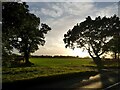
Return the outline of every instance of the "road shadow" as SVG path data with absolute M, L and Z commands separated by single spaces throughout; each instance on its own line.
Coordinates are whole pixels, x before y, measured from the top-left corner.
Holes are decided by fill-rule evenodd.
M 99 72 L 91 71 L 88 71 L 84 72 L 79 72 L 66 74 L 56 75 L 45 77 L 40 77 L 32 79 L 21 81 L 17 81 L 9 83 L 3 83 L 3 89 L 1 90 L 19 90 L 17 89 L 22 90 L 44 90 L 48 89 L 47 90 L 55 89 L 59 90 L 58 89 L 64 90 L 62 89 L 67 89 L 71 90 L 70 89 L 74 90 L 76 88 L 76 84 L 81 82 L 82 81 L 86 79 L 90 79 L 88 78 L 92 75 L 93 76 L 97 74 Z

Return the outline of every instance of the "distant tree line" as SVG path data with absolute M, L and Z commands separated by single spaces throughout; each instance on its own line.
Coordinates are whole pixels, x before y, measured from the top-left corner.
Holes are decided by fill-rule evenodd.
M 78 58 L 78 56 L 61 56 L 55 55 L 55 56 L 43 55 L 39 56 L 35 55 L 30 56 L 33 58 Z

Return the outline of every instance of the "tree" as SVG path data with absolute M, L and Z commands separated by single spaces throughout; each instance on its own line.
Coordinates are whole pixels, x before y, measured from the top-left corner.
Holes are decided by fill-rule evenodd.
M 114 31 L 111 33 L 112 35 L 111 34 L 112 38 L 109 42 L 109 51 L 114 53 L 114 57 L 115 59 L 119 59 L 120 53 L 119 55 L 120 51 L 120 31 L 119 26 L 120 28 L 120 23 L 119 18 L 118 18 L 114 16 L 114 19 L 110 21 L 113 23 L 113 26 L 114 24 L 113 29 Z
M 46 33 L 52 29 L 47 25 L 42 23 L 40 29 L 40 18 L 33 14 L 29 12 L 28 7 L 29 7 L 24 1 L 23 3 L 13 2 L 6 3 L 4 2 L 2 7 L 3 13 L 2 11 L 3 15 L 2 19 L 3 25 L 3 43 L 4 47 L 2 48 L 7 47 L 7 50 L 5 51 L 9 51 L 10 47 L 12 51 L 13 47 L 14 48 L 18 50 L 19 52 L 24 54 L 24 56 L 26 64 L 30 64 L 29 59 L 30 52 L 31 53 L 32 53 L 39 49 L 38 46 L 39 45 L 44 45 L 45 43 L 45 34 L 48 34 Z M 8 43 L 10 44 L 7 44 Z
M 68 30 L 67 34 L 64 34 L 64 40 L 63 38 L 65 45 L 66 43 L 66 48 L 69 47 L 73 49 L 76 48 L 83 48 L 83 49 L 88 51 L 89 54 L 92 58 L 95 63 L 98 67 L 98 68 L 100 71 L 103 67 L 102 62 L 100 56 L 102 55 L 107 51 L 108 51 L 109 46 L 108 42 L 112 39 L 113 34 L 119 31 L 120 33 L 120 25 L 119 25 L 120 23 L 119 18 L 115 15 L 109 18 L 105 17 L 101 18 L 100 16 L 96 17 L 95 20 L 92 20 L 90 16 L 87 17 L 86 20 L 75 26 L 74 26 L 72 30 Z
M 12 52 L 13 48 L 12 44 L 12 40 L 17 38 L 16 32 L 17 30 L 21 25 L 22 24 L 21 20 L 22 14 L 24 17 L 25 12 L 28 12 L 28 8 L 27 10 L 28 6 L 24 3 L 10 2 L 3 2 L 2 5 L 2 53 L 3 51 L 2 55 L 2 59 L 4 59 L 1 61 L 5 62 L 11 59 L 10 57 L 11 57 Z
M 119 55 L 120 51 L 120 36 L 118 32 L 116 35 L 115 34 L 111 40 L 110 39 L 109 46 L 110 46 L 109 51 L 113 52 L 114 58 L 115 60 L 119 60 L 120 54 Z

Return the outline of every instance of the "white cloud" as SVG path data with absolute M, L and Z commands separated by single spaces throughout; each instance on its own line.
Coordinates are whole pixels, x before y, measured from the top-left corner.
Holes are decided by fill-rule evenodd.
M 45 16 L 46 15 L 53 17 L 58 17 L 62 15 L 63 14 L 62 10 L 58 7 L 56 6 L 54 6 L 50 9 L 42 8 L 41 10 L 41 14 L 42 12 Z
M 83 16 L 81 15 L 85 16 L 83 15 L 88 14 L 91 12 L 89 11 L 93 9 L 93 3 L 89 3 L 81 2 L 82 3 L 78 2 L 80 3 L 70 2 L 66 2 L 68 3 L 56 3 L 52 4 L 50 3 L 48 4 L 48 8 L 43 8 L 41 9 L 41 13 L 44 13 L 42 14 L 54 17 L 59 17 L 63 15 L 64 13 L 64 16 L 67 12 L 67 15 L 79 15 Z
M 89 14 L 90 14 L 90 10 L 92 10 L 94 6 L 92 2 L 90 3 L 81 2 L 80 4 L 80 2 L 78 3 L 72 2 L 74 3 L 69 2 L 65 3 L 62 2 L 60 3 L 56 2 L 58 3 L 46 3 L 47 7 L 39 8 L 35 8 L 37 9 L 33 8 L 31 11 L 31 13 L 35 13 L 37 16 L 46 15 L 44 16 L 49 16 L 54 18 L 55 17 L 60 17 L 67 14 L 68 15 L 76 15 L 83 16 Z
M 78 15 L 82 16 L 82 15 L 90 13 L 90 12 L 88 11 L 93 9 L 93 3 L 92 2 L 90 3 L 85 2 L 87 3 L 83 2 L 78 2 L 80 3 L 71 2 L 73 3 L 69 2 L 68 3 L 64 3 L 63 5 L 65 12 L 66 12 L 73 15 Z
M 115 13 L 117 13 L 117 2 L 116 5 L 109 6 L 104 8 L 105 7 L 101 8 L 97 8 L 95 7 L 93 2 L 88 2 L 90 3 L 86 2 L 81 2 L 77 3 L 73 2 L 61 3 L 56 2 L 58 3 L 46 3 L 46 6 L 48 7 L 38 8 L 35 9 L 34 7 L 31 12 L 31 13 L 35 13 L 36 15 L 42 17 L 40 16 L 44 16 L 48 17 L 49 16 L 53 18 L 55 17 L 56 18 L 61 18 L 66 15 L 68 16 L 73 15 L 71 16 L 75 15 L 73 16 L 79 16 L 83 18 L 84 16 L 84 18 L 89 15 L 90 16 L 96 16 L 100 15 L 101 16 L 106 16 L 104 15 L 108 16 L 113 15 Z

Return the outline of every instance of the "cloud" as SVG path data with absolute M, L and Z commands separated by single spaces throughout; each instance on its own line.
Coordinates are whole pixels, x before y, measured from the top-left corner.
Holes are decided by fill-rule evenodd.
M 78 16 L 82 15 L 81 16 L 88 13 L 90 9 L 91 10 L 93 7 L 93 3 L 91 2 L 92 3 L 84 2 L 78 2 L 80 3 L 72 2 L 67 2 L 69 3 L 64 3 L 63 5 L 65 12 L 67 12 L 69 14 L 76 15 L 80 15 Z
M 46 20 L 48 17 L 53 18 L 61 18 L 67 16 L 71 16 L 69 15 L 76 17 L 80 17 L 84 18 L 88 16 L 88 15 L 91 16 L 96 16 L 101 15 L 99 16 L 103 16 L 107 15 L 105 16 L 114 15 L 112 14 L 117 13 L 117 2 L 116 5 L 112 5 L 107 7 L 108 6 L 104 6 L 100 8 L 98 8 L 95 6 L 95 2 L 78 2 L 80 3 L 72 2 L 65 2 L 67 3 L 63 2 L 65 3 L 62 2 L 58 3 L 60 2 L 55 3 L 51 2 L 51 3 L 46 2 L 46 4 L 44 1 L 43 3 L 39 5 L 40 4 L 36 3 L 37 4 L 37 8 L 35 5 L 33 9 L 32 7 L 31 13 L 35 13 L 37 16 L 42 17 L 40 18 L 44 21 L 43 19 L 45 18 Z M 39 7 L 43 4 L 44 5 L 43 7 Z M 103 3 L 98 3 L 101 4 L 105 4 Z
M 113 3 L 113 4 L 107 7 L 103 8 L 96 9 L 96 16 L 103 16 L 101 17 L 105 16 L 109 16 L 109 17 L 114 15 L 114 14 L 118 15 L 118 5 L 117 4 L 119 3 Z
M 23 0 L 21 1 L 32 2 L 93 2 L 93 0 L 73 0 L 75 1 L 71 0 Z
M 87 14 L 91 13 L 89 11 L 93 9 L 93 3 L 92 2 L 90 3 L 86 2 L 88 3 L 83 2 L 79 3 L 81 2 L 77 3 L 76 2 L 72 2 L 62 3 L 64 2 L 58 3 L 60 2 L 54 3 L 47 3 L 43 2 L 45 3 L 41 3 L 45 5 L 44 7 L 37 9 L 39 8 L 35 6 L 33 7 L 35 8 L 32 8 L 31 12 L 36 14 L 38 16 L 43 16 L 41 15 L 45 16 L 49 16 L 54 18 L 55 17 L 61 17 L 67 15 L 78 15 L 81 16 L 79 15 L 84 16 L 86 14 Z M 38 6 L 38 2 L 37 5 Z
M 62 10 L 58 7 L 56 6 L 54 6 L 50 9 L 48 9 L 42 8 L 40 12 L 45 15 L 53 17 L 58 17 L 62 15 L 63 14 Z
M 96 4 L 92 2 L 88 3 L 89 2 L 85 3 L 84 2 L 80 3 L 81 2 L 77 3 L 73 2 L 74 3 L 69 2 L 65 3 L 61 2 L 62 3 L 50 3 L 46 2 L 48 3 L 41 3 L 43 4 L 37 3 L 36 2 L 37 6 L 32 5 L 32 3 L 30 4 L 31 6 L 31 10 L 29 10 L 41 18 L 41 22 L 44 23 L 48 24 L 52 29 L 46 36 L 46 43 L 44 47 L 40 46 L 40 49 L 33 54 L 37 55 L 41 54 L 48 55 L 54 55 L 58 54 L 63 55 L 74 55 L 75 51 L 72 50 L 68 48 L 67 50 L 65 47 L 65 45 L 63 41 L 64 35 L 68 30 L 68 29 L 72 29 L 72 27 L 78 23 L 79 23 L 84 20 L 87 16 L 91 16 L 93 19 L 97 16 L 110 16 L 116 13 L 117 15 L 117 3 L 109 4 L 106 6 L 105 5 L 100 7 L 96 6 L 103 3 L 99 3 L 95 5 Z M 80 50 L 80 54 L 82 57 L 82 50 Z M 84 54 L 88 55 L 86 53 L 86 52 Z M 42 5 L 44 6 L 41 6 Z
M 119 2 L 119 0 L 22 0 L 20 1 L 33 2 Z

